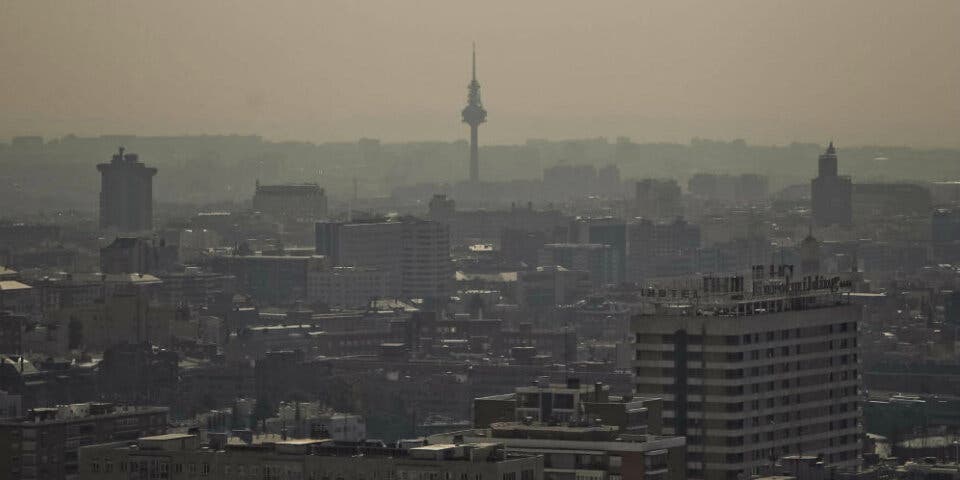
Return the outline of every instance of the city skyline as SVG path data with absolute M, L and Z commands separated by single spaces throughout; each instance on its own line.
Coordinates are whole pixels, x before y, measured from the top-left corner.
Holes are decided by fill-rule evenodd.
M 875 0 L 605 2 L 354 2 L 349 0 L 253 2 L 37 2 L 0 4 L 0 357 L 0 476 L 14 480 L 245 479 L 280 480 L 960 480 L 960 137 L 960 63 L 955 62 L 960 2 Z
M 558 4 L 493 5 L 474 10 L 466 23 L 457 5 L 433 4 L 410 10 L 377 3 L 359 5 L 287 3 L 266 11 L 241 4 L 227 10 L 210 5 L 62 5 L 8 5 L 2 8 L 0 52 L 12 67 L 0 82 L 7 113 L 0 119 L 0 138 L 34 134 L 47 136 L 116 134 L 173 135 L 186 133 L 259 134 L 272 139 L 320 142 L 372 137 L 388 141 L 465 139 L 465 131 L 453 120 L 462 102 L 463 52 L 475 40 L 485 56 L 484 79 L 498 122 L 485 128 L 486 144 L 515 144 L 531 138 L 631 137 L 638 141 L 686 142 L 691 138 L 744 139 L 753 144 L 823 141 L 831 135 L 845 145 L 960 146 L 951 128 L 960 116 L 960 99 L 954 86 L 960 79 L 960 66 L 949 60 L 958 40 L 949 30 L 960 9 L 954 2 L 933 2 L 923 9 L 892 1 L 792 5 L 763 2 L 741 2 L 720 7 L 703 3 L 635 5 L 619 3 L 601 11 L 590 5 Z M 535 23 L 549 6 L 552 23 Z

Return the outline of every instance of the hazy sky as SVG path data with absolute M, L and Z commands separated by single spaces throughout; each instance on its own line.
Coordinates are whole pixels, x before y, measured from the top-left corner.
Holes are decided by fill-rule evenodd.
M 479 77 L 489 122 L 481 128 L 481 143 L 517 143 L 529 138 L 573 138 L 627 135 L 638 141 L 686 141 L 695 136 L 722 139 L 743 138 L 752 143 L 825 142 L 830 136 L 847 145 L 870 143 L 960 147 L 960 0 L 725 1 L 456 1 L 452 0 L 236 1 L 6 1 L 0 2 L 0 138 L 26 134 L 53 135 L 251 133 L 273 138 L 318 141 L 353 140 L 363 135 L 386 140 L 450 140 L 468 137 L 458 113 L 465 103 L 471 41 L 478 42 Z

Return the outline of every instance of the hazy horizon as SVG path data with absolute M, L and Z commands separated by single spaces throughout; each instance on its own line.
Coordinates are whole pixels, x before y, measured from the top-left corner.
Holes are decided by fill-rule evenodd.
M 409 4 L 386 2 L 279 2 L 267 8 L 254 4 L 165 2 L 156 4 L 31 2 L 0 5 L 0 56 L 6 63 L 0 79 L 0 139 L 29 134 L 46 136 L 256 134 L 272 140 L 351 141 L 367 136 L 388 142 L 457 140 L 468 137 L 458 112 L 465 105 L 471 42 L 478 42 L 478 78 L 489 117 L 481 132 L 481 145 L 522 143 L 529 138 L 559 139 L 627 136 L 638 142 L 688 142 L 693 137 L 727 140 L 741 138 L 752 144 L 824 143 L 832 138 L 842 145 L 907 145 L 917 147 L 959 147 L 960 63 L 955 61 L 960 35 L 952 28 L 960 17 L 960 2 L 931 0 L 919 3 L 876 1 L 787 3 L 779 1 L 611 3 L 600 5 L 572 2 L 483 3 L 463 13 L 468 3 L 432 1 Z

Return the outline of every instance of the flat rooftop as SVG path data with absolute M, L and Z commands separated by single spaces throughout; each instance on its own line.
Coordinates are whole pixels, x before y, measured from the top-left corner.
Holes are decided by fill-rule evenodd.
M 193 438 L 195 435 L 180 433 L 171 433 L 169 434 L 159 435 L 139 438 L 138 441 L 165 441 L 182 439 L 189 438 Z

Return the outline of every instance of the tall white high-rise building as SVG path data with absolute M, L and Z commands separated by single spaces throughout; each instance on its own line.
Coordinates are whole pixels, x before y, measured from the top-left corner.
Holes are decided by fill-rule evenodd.
M 387 275 L 387 290 L 389 296 L 441 300 L 453 294 L 454 270 L 450 255 L 449 228 L 446 224 L 408 217 L 388 221 L 380 220 L 368 222 L 340 223 L 321 222 L 316 225 L 316 253 L 327 256 L 333 265 L 375 268 Z
M 402 280 L 401 291 L 403 296 L 407 298 L 435 299 L 439 300 L 448 297 L 453 293 L 454 269 L 450 257 L 449 227 L 444 223 L 415 219 L 404 220 L 401 238 L 401 270 Z
M 758 267 L 748 277 L 702 278 L 676 288 L 645 290 L 642 313 L 631 320 L 635 339 L 635 385 L 637 394 L 663 397 L 664 434 L 688 436 L 688 477 L 712 480 L 729 480 L 748 476 L 778 458 L 790 455 L 821 456 L 828 465 L 844 469 L 858 466 L 861 443 L 861 416 L 858 332 L 859 311 L 846 294 L 849 283 L 839 278 L 810 277 L 792 278 L 793 268 Z

